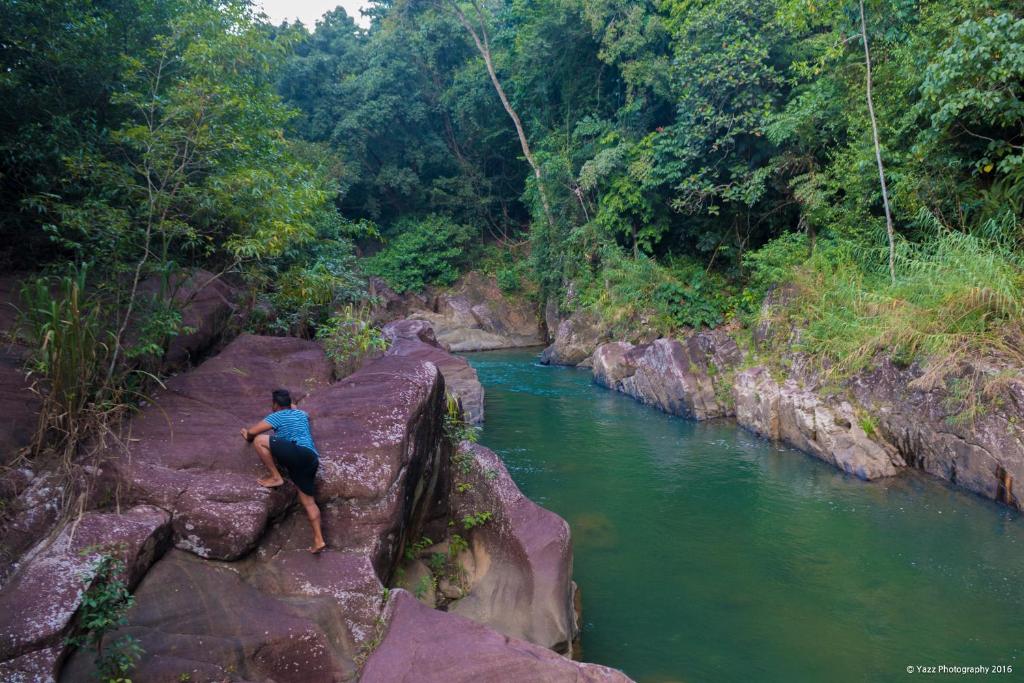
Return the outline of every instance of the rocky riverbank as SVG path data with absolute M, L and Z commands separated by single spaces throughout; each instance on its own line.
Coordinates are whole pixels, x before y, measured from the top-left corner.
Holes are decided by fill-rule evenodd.
M 775 336 L 768 328 L 755 331 L 754 348 L 741 349 L 732 333 L 723 329 L 700 332 L 678 339 L 659 339 L 640 345 L 607 340 L 600 327 L 585 314 L 574 314 L 557 324 L 558 335 L 541 357 L 548 362 L 593 367 L 594 381 L 666 412 L 699 420 L 733 416 L 740 425 L 767 438 L 783 442 L 863 479 L 893 476 L 907 469 L 921 470 L 977 494 L 1017 508 L 1024 508 L 1019 482 L 1024 475 L 1024 369 L 989 359 L 968 359 L 940 383 L 933 382 L 919 365 L 899 366 L 891 358 L 879 357 L 871 367 L 838 384 L 829 382 L 789 343 L 793 330 Z M 963 395 L 969 391 L 979 392 L 979 377 L 987 388 L 985 395 Z
M 430 288 L 425 292 L 397 294 L 382 280 L 371 277 L 370 292 L 378 302 L 373 315 L 378 323 L 385 323 L 400 319 L 422 320 L 430 324 L 439 343 L 448 350 L 454 352 L 477 351 L 543 345 L 546 336 L 540 325 L 536 304 L 523 295 L 506 295 L 493 277 L 472 270 L 450 288 L 442 290 Z
M 540 355 L 541 363 L 591 367 L 596 382 L 669 413 L 700 420 L 732 416 L 742 426 L 769 439 L 783 442 L 865 480 L 894 475 L 915 468 L 988 498 L 1019 508 L 1024 507 L 1024 496 L 1015 490 L 1024 474 L 1024 369 L 991 360 L 967 359 L 941 383 L 926 382 L 925 371 L 919 365 L 901 366 L 880 355 L 871 368 L 835 385 L 795 349 L 796 330 L 763 324 L 753 333 L 753 344 L 738 345 L 735 331 L 720 329 L 698 332 L 677 339 L 661 338 L 638 344 L 612 340 L 601 320 L 585 309 L 560 316 L 555 306 L 547 307 L 543 327 L 535 320 L 536 337 L 546 328 L 550 343 Z M 506 316 L 511 307 L 494 285 L 487 305 Z M 417 317 L 406 298 L 393 298 L 390 314 Z M 448 337 L 459 348 L 474 348 L 470 336 L 449 326 Z M 468 285 L 461 283 L 451 295 L 432 294 L 434 303 L 463 297 Z M 988 387 L 985 396 L 963 395 L 972 392 L 980 394 L 978 378 Z M 771 299 L 765 303 L 767 313 L 782 303 Z M 486 279 L 474 273 L 466 279 L 475 284 Z M 528 316 L 523 311 L 515 320 L 524 321 Z M 506 339 L 503 348 L 517 345 Z
M 628 681 L 620 672 L 566 658 L 579 634 L 569 528 L 565 521 L 523 497 L 494 453 L 469 442 L 457 444 L 446 391 L 456 392 L 468 417 L 482 416 L 482 390 L 469 365 L 442 349 L 425 320 L 388 324 L 389 350 L 344 379 L 333 381 L 333 368 L 318 345 L 301 339 L 242 335 L 194 369 L 173 377 L 127 425 L 121 445 L 108 447 L 90 466 L 100 484 L 91 510 L 47 540 L 56 518 L 35 527 L 20 546 L 8 546 L 10 561 L 0 593 L 0 678 L 6 681 L 80 681 L 92 676 L 93 653 L 67 647 L 83 597 L 82 575 L 102 551 L 120 556 L 136 598 L 125 626 L 112 636 L 133 635 L 144 651 L 132 678 L 149 683 L 219 681 Z M 288 386 L 302 409 L 310 413 L 322 458 L 317 493 L 329 549 L 316 557 L 305 551 L 308 529 L 291 484 L 269 491 L 254 483 L 260 469 L 250 447 L 238 437 L 237 428 L 264 414 L 271 389 Z M 417 566 L 425 566 L 434 601 L 399 587 Z M 30 471 L 9 504 L 23 517 L 31 511 L 23 497 L 48 476 Z

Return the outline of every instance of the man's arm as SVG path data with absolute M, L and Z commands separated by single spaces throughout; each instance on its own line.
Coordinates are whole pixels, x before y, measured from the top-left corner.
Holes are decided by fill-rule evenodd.
M 265 420 L 263 420 L 248 428 L 241 429 L 243 437 L 249 442 L 252 442 L 257 435 L 273 429 L 273 426 Z

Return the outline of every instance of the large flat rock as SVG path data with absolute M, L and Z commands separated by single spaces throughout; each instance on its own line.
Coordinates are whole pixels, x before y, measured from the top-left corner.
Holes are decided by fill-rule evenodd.
M 365 664 L 360 679 L 361 683 L 508 683 L 521 681 L 535 683 L 624 683 L 631 680 L 619 671 L 598 665 L 575 662 L 543 647 L 504 635 L 484 625 L 457 615 L 429 609 L 404 590 L 396 589 L 388 606 L 386 635 Z
M 354 660 L 363 639 L 371 633 L 376 613 L 363 612 L 364 592 L 380 596 L 379 584 L 368 562 L 330 551 L 319 557 L 283 557 L 259 567 L 202 560 L 176 549 L 154 566 L 136 591 L 136 604 L 128 613 L 128 625 L 113 635 L 114 639 L 128 634 L 137 639 L 145 652 L 131 678 L 149 683 L 209 682 L 227 680 L 326 683 L 354 679 L 356 672 Z M 92 653 L 76 652 L 62 671 L 61 680 L 69 682 L 91 680 Z M 351 606 L 345 599 L 348 592 L 358 593 L 357 605 Z
M 311 391 L 330 382 L 332 368 L 318 345 L 299 339 L 243 335 L 232 342 L 223 352 L 194 370 L 171 378 L 156 396 L 154 404 L 146 407 L 129 424 L 126 446 L 110 453 L 119 479 L 130 501 L 158 505 L 172 512 L 175 544 L 207 558 L 236 559 L 253 548 L 271 518 L 282 513 L 295 495 L 289 486 L 273 490 L 263 489 L 254 482 L 262 469 L 251 447 L 240 438 L 238 430 L 270 413 L 270 392 L 279 387 L 288 388 L 299 403 Z
M 304 406 L 310 416 L 321 457 L 317 500 L 321 501 L 325 536 L 332 546 L 357 549 L 368 553 L 381 576 L 389 576 L 408 534 L 414 534 L 427 518 L 444 513 L 438 507 L 447 496 L 446 471 L 450 446 L 442 439 L 445 381 L 434 364 L 410 357 L 386 356 L 370 362 L 349 377 L 316 393 Z
M 477 351 L 541 345 L 543 341 L 536 305 L 523 296 L 509 295 L 502 291 L 494 277 L 471 270 L 449 289 L 442 291 L 429 290 L 423 295 L 411 294 L 397 295 L 379 281 L 372 283 L 373 289 L 383 301 L 379 314 L 390 314 L 388 320 L 403 318 L 425 321 L 431 325 L 441 346 L 455 352 Z
M 0 595 L 0 625 L 6 649 L 0 652 L 0 675 L 6 680 L 88 681 L 94 674 L 93 652 L 66 650 L 62 642 L 81 600 L 78 549 L 99 540 L 127 540 L 130 585 L 134 585 L 165 546 L 177 546 L 155 563 L 138 585 L 127 624 L 109 637 L 134 636 L 145 652 L 131 678 L 149 683 L 244 681 L 311 682 L 356 680 L 360 663 L 382 639 L 394 611 L 385 613 L 384 583 L 390 581 L 402 550 L 428 526 L 444 527 L 451 516 L 451 443 L 444 433 L 446 377 L 438 365 L 460 361 L 420 337 L 432 333 L 429 327 L 406 330 L 389 354 L 369 362 L 345 380 L 330 384 L 330 365 L 317 345 L 302 340 L 243 336 L 196 369 L 173 378 L 129 424 L 125 450 L 112 452 L 111 469 L 124 499 L 146 504 L 122 514 L 88 513 L 65 541 L 33 551 Z M 469 680 L 627 680 L 617 672 L 572 662 L 547 648 L 566 649 L 576 630 L 572 605 L 571 551 L 566 523 L 523 498 L 494 454 L 481 448 L 476 455 L 480 503 L 494 509 L 495 519 L 473 536 L 474 580 L 480 590 L 459 608 L 504 630 L 544 645 L 513 639 L 460 616 L 427 610 L 410 624 L 417 631 L 443 619 L 437 653 L 422 679 L 412 661 L 429 653 L 406 651 L 414 680 L 439 680 L 444 669 L 471 671 Z M 237 429 L 265 415 L 271 389 L 287 387 L 310 416 L 321 459 L 316 495 L 329 548 L 317 556 L 308 553 L 309 525 L 290 485 L 270 492 L 255 483 L 261 466 Z M 467 668 L 458 662 L 460 651 L 478 658 Z M 393 632 L 409 619 L 392 620 Z
M 345 380 L 320 388 L 300 404 L 309 412 L 321 459 L 317 494 L 329 549 L 315 556 L 308 554 L 309 528 L 302 510 L 286 501 L 282 513 L 260 537 L 253 551 L 237 562 L 202 560 L 202 553 L 173 552 L 152 570 L 141 586 L 125 632 L 139 639 L 146 653 L 135 675 L 138 680 L 170 682 L 187 673 L 192 681 L 250 680 L 257 681 L 339 681 L 355 679 L 360 655 L 376 635 L 384 588 L 377 576 L 388 576 L 405 541 L 446 501 L 448 449 L 441 432 L 444 403 L 444 381 L 434 364 L 393 355 L 372 361 Z M 62 680 L 79 680 L 92 669 L 88 655 L 75 653 Z M 234 526 L 231 518 L 223 518 L 222 527 Z M 239 485 L 256 486 L 251 480 Z M 188 543 L 178 545 L 192 551 Z

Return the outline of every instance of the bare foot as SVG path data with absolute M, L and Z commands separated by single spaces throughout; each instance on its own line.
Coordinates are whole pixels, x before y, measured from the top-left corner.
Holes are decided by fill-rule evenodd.
M 284 480 L 280 477 L 275 478 L 271 477 L 265 478 L 260 478 L 256 481 L 262 486 L 268 488 L 275 488 L 280 486 L 284 484 Z
M 323 543 L 313 546 L 308 549 L 311 554 L 318 554 L 326 548 L 327 545 L 324 541 Z

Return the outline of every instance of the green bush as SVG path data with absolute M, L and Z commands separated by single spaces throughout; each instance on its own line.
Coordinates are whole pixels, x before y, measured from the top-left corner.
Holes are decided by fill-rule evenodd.
M 398 234 L 383 250 L 366 261 L 366 271 L 384 278 L 396 292 L 418 291 L 430 284 L 445 286 L 454 283 L 459 275 L 460 267 L 467 262 L 467 248 L 474 234 L 471 228 L 458 224 L 438 215 L 431 215 L 421 219 L 409 219 L 396 224 L 391 232 Z
M 613 336 L 628 337 L 637 331 L 637 322 L 643 320 L 654 333 L 669 334 L 688 328 L 715 327 L 732 315 L 732 286 L 721 274 L 708 271 L 691 259 L 676 258 L 663 265 L 643 254 L 636 258 L 627 255 L 618 247 L 606 247 L 600 251 L 602 267 L 581 284 L 580 304 L 593 309 L 612 328 Z
M 768 291 L 772 287 L 792 279 L 795 267 L 806 261 L 809 255 L 809 248 L 806 234 L 802 232 L 790 232 L 770 241 L 757 250 L 748 252 L 744 255 L 743 264 L 748 273 L 746 286 L 740 295 L 740 301 L 736 303 L 744 312 L 751 313 L 758 310 Z
M 790 232 L 768 242 L 760 248 L 746 253 L 742 262 L 748 273 L 747 288 L 765 293 L 769 287 L 784 281 L 791 276 L 793 267 L 806 261 L 810 254 L 806 234 L 802 232 Z
M 730 310 L 729 287 L 723 278 L 709 272 L 691 261 L 681 265 L 677 263 L 669 272 L 669 277 L 655 288 L 653 298 L 655 308 L 663 319 L 667 319 L 673 328 L 688 327 L 698 329 L 705 327 L 711 328 L 723 323 Z
M 121 399 L 126 379 L 125 370 L 111 357 L 118 343 L 101 301 L 87 290 L 87 269 L 83 266 L 60 278 L 41 277 L 25 282 L 21 290 L 22 311 L 19 322 L 19 333 L 34 350 L 27 366 L 36 382 L 34 388 L 42 398 L 38 427 L 33 444 L 33 453 L 38 454 L 48 447 L 69 459 L 76 453 L 78 447 L 122 411 Z
M 518 293 L 530 289 L 530 278 L 535 274 L 531 272 L 529 252 L 524 249 L 525 244 L 497 243 L 483 246 L 474 252 L 472 267 L 474 271 L 487 275 L 493 275 L 501 291 L 507 294 Z
M 367 295 L 366 283 L 358 269 L 352 239 L 379 236 L 376 226 L 368 221 L 351 222 L 334 213 L 322 216 L 318 222 L 316 240 L 290 245 L 278 257 L 266 260 L 261 270 L 251 270 L 252 284 L 259 290 L 267 290 L 266 299 L 273 311 L 271 319 L 253 321 L 253 331 L 309 337 L 339 306 L 364 300 Z
M 384 351 L 387 347 L 387 342 L 383 337 L 380 330 L 368 321 L 369 315 L 365 309 L 358 309 L 350 304 L 326 321 L 317 331 L 317 338 L 323 345 L 328 356 L 335 364 L 336 374 L 343 376 L 349 374 L 364 357 L 376 351 Z
M 502 291 L 506 293 L 513 293 L 519 291 L 522 286 L 522 280 L 524 273 L 524 267 L 520 264 L 516 264 L 499 268 L 496 273 L 497 284 Z
M 134 603 L 134 597 L 129 591 L 124 579 L 126 571 L 124 563 L 118 556 L 120 551 L 116 548 L 103 551 L 93 563 L 89 571 L 80 577 L 86 589 L 82 597 L 77 633 L 67 639 L 67 643 L 80 647 L 91 647 L 95 652 L 96 673 L 103 683 L 130 683 L 129 675 L 143 652 L 137 640 L 130 636 L 124 636 L 112 642 L 106 642 L 108 633 L 127 623 L 126 613 Z M 96 548 L 86 548 L 82 554 L 94 553 Z

